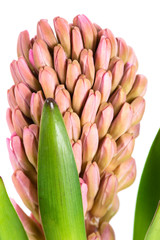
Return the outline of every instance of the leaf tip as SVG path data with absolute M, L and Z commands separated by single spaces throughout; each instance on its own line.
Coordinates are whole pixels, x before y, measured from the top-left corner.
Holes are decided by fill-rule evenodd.
M 52 98 L 47 98 L 45 102 L 46 106 L 47 105 L 52 109 L 54 109 L 55 105 L 56 107 L 57 105 L 54 99 Z

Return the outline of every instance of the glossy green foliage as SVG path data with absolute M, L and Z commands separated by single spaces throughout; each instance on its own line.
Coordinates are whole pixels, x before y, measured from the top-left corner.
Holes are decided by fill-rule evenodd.
M 11 239 L 20 240 L 27 240 L 28 238 L 22 225 L 19 219 L 17 214 L 14 209 L 8 197 L 2 178 L 0 178 L 0 240 L 13 240 Z
M 63 239 L 68 240 L 85 240 L 86 238 L 83 210 L 81 193 L 78 174 L 70 142 L 63 120 L 62 116 L 57 105 L 53 99 L 47 99 L 44 104 L 40 128 L 39 148 L 38 155 L 38 195 L 42 222 L 45 234 L 47 240 L 54 240 L 52 239 L 61 240 Z
M 159 240 L 160 238 L 160 203 L 159 203 L 155 214 L 151 224 L 148 230 L 146 235 L 145 240 Z
M 140 183 L 138 192 L 137 199 L 135 214 L 134 231 L 133 240 L 144 240 L 147 231 L 153 218 L 155 212 L 157 207 L 157 205 L 160 199 L 160 130 L 159 130 L 152 145 L 148 155 L 142 175 Z M 159 238 L 160 240 L 160 235 Z

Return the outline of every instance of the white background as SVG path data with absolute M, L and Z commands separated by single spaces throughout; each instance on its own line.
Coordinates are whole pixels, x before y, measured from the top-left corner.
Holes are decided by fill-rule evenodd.
M 74 1 L 70 0 L 66 1 L 51 1 L 47 0 L 43 1 L 15 1 L 8 1 L 1 2 L 0 11 L 0 155 L 0 174 L 4 179 L 9 196 L 15 199 L 23 206 L 13 187 L 11 180 L 12 171 L 6 146 L 6 137 L 10 136 L 5 118 L 7 103 L 7 97 L 6 93 L 13 83 L 10 72 L 9 67 L 10 62 L 16 58 L 16 43 L 19 32 L 28 29 L 32 38 L 36 33 L 36 24 L 39 19 L 47 18 L 53 27 L 52 19 L 57 16 L 65 17 L 70 23 L 76 14 L 86 14 L 91 21 L 97 23 L 103 28 L 107 27 L 112 30 L 115 36 L 124 38 L 128 44 L 134 48 L 139 61 L 139 68 L 138 73 L 142 73 L 148 77 L 148 90 L 146 96 L 146 111 L 143 119 L 141 123 L 141 131 L 140 136 L 136 140 L 136 144 L 133 155 L 137 163 L 137 177 L 135 182 L 130 188 L 123 191 L 119 194 L 120 200 L 120 208 L 118 214 L 112 219 L 111 223 L 116 233 L 116 240 L 128 240 L 132 239 L 132 234 L 135 204 L 137 191 L 141 173 L 151 144 L 160 126 L 160 8 L 158 5 L 159 1 L 139 0 L 129 1 L 125 0 L 109 1 L 86 1 L 88 0 Z

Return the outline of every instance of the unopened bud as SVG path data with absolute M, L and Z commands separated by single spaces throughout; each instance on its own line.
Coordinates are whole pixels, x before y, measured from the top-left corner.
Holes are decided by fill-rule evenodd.
M 121 59 L 117 57 L 113 57 L 110 62 L 109 69 L 111 71 L 112 75 L 112 83 L 111 92 L 113 92 L 116 88 L 121 80 L 122 76 L 123 76 L 124 68 L 124 64 L 122 60 L 123 59 Z
M 31 128 L 29 128 L 25 127 L 23 131 L 23 141 L 25 152 L 27 156 L 27 157 L 30 162 L 35 168 L 36 170 L 37 168 L 37 163 L 38 147 L 38 142 L 34 132 L 33 132 Z M 35 126 L 37 126 L 36 124 Z
M 94 159 L 97 163 L 99 167 L 100 171 L 101 174 L 107 167 L 110 163 L 117 150 L 117 147 L 115 142 L 109 134 L 107 134 L 101 141 L 99 145 L 99 147 Z
M 88 190 L 87 185 L 83 180 L 82 178 L 79 178 L 81 190 L 82 198 L 83 208 L 84 216 L 85 216 L 87 209 L 87 192 Z
M 70 27 L 68 23 L 65 19 L 60 17 L 56 17 L 55 19 L 54 17 L 54 25 L 57 37 L 61 44 L 63 48 L 66 53 L 67 57 L 70 58 L 71 51 L 71 47 L 70 32 Z
M 111 46 L 111 54 L 110 58 L 112 58 L 117 55 L 118 47 L 117 42 L 112 32 L 110 31 L 112 30 L 106 29 L 102 29 L 104 30 L 100 30 L 98 33 L 98 35 L 99 37 L 104 36 L 110 40 Z
M 147 80 L 145 76 L 143 75 L 139 75 L 141 74 L 137 75 L 133 86 L 131 90 L 127 96 L 127 102 L 129 102 L 133 101 L 136 97 L 140 96 L 143 97 L 146 91 L 147 87 Z
M 59 108 L 61 112 L 61 114 L 65 114 L 64 113 L 69 107 L 71 107 L 71 98 L 69 92 L 65 89 L 64 85 L 58 85 L 55 91 L 55 100 L 58 105 Z
M 101 95 L 99 91 L 95 91 L 95 93 L 92 89 L 89 91 L 89 95 L 84 106 L 81 116 L 81 121 L 82 127 L 85 123 L 89 122 L 94 123 L 97 111 L 99 107 L 101 99 Z
M 111 91 L 112 79 L 112 75 L 110 71 L 106 71 L 102 69 L 101 69 L 96 72 L 96 76 L 93 88 L 93 90 L 98 90 L 101 94 L 101 103 L 106 102 L 107 102 L 108 99 Z
M 43 91 L 39 91 L 36 93 L 32 93 L 30 104 L 30 111 L 31 117 L 35 124 L 36 123 L 39 127 L 40 123 L 42 112 L 44 102 L 44 98 L 42 92 Z
M 53 49 L 53 48 L 57 43 L 57 41 L 54 34 L 52 29 L 48 23 L 49 22 L 45 19 L 43 19 L 39 21 L 37 25 L 37 38 L 39 38 L 43 40 L 48 46 L 49 48 Z
M 127 133 L 124 133 L 117 141 L 117 153 L 110 163 L 107 169 L 108 171 L 112 171 L 119 165 L 123 162 L 130 158 L 134 148 L 135 142 L 135 140 L 131 134 Z
M 101 224 L 100 228 L 101 240 L 115 240 L 115 234 L 111 226 L 108 222 L 105 222 Z
M 96 162 L 92 163 L 89 163 L 86 168 L 83 176 L 83 179 L 87 185 L 88 189 L 87 198 L 88 205 L 87 203 L 87 211 L 88 211 L 92 208 L 94 201 L 94 199 L 97 193 L 99 188 L 100 178 L 100 174 L 99 169 L 96 163 Z
M 91 84 L 92 85 L 93 85 L 95 73 L 95 68 L 94 64 L 93 53 L 91 49 L 87 50 L 88 49 L 84 49 L 81 51 L 80 58 L 80 64 L 82 69 L 82 73 L 85 74 L 86 78 L 90 80 Z
M 7 96 L 9 105 L 12 110 L 13 110 L 17 107 L 17 103 L 15 97 L 15 85 L 13 85 L 7 92 Z
M 54 47 L 54 66 L 55 70 L 57 73 L 59 79 L 61 83 L 64 83 L 66 78 L 66 73 L 67 61 L 67 57 L 65 52 L 63 48 L 59 43 L 58 45 Z
M 116 140 L 124 133 L 128 130 L 131 125 L 132 120 L 133 112 L 131 105 L 127 103 L 124 103 L 118 114 L 111 125 L 110 129 L 109 130 L 109 134 L 113 136 L 112 137 Z
M 18 106 L 23 113 L 28 117 L 30 117 L 30 104 L 32 92 L 30 90 L 24 83 L 19 83 L 19 84 L 15 86 L 15 95 L 16 101 L 18 105 Z
M 120 38 L 117 38 L 118 50 L 118 54 L 116 55 L 122 59 L 125 64 L 128 58 L 128 47 L 124 39 Z
M 133 110 L 133 115 L 132 119 L 131 126 L 137 125 L 141 120 L 143 116 L 145 108 L 145 101 L 143 97 L 137 97 L 131 104 L 131 106 Z
M 134 182 L 136 175 L 136 165 L 135 161 L 132 157 L 130 158 L 126 161 L 120 164 L 120 165 L 114 172 L 117 177 L 118 181 L 118 191 L 120 191 L 128 187 Z
M 57 75 L 54 69 L 50 67 L 46 66 L 44 68 L 40 68 L 39 75 L 39 81 L 42 87 L 44 94 L 46 98 L 54 98 L 54 95 L 55 89 L 57 86 L 59 84 Z
M 72 59 L 79 60 L 80 54 L 83 48 L 84 48 L 83 43 L 83 42 L 82 38 L 81 33 L 78 27 L 74 26 L 73 25 L 72 32 Z
M 99 140 L 98 136 L 98 132 L 95 122 L 94 124 L 88 123 L 87 123 L 83 126 L 81 138 L 82 142 L 83 156 L 83 164 L 84 166 L 87 162 L 91 162 L 93 159 L 98 148 L 98 140 Z
M 113 108 L 111 104 L 105 102 L 100 105 L 98 113 L 97 113 L 95 121 L 97 126 L 99 137 L 100 139 L 104 137 L 106 135 L 111 123 L 113 119 Z
M 111 96 L 109 100 L 109 101 L 112 105 L 114 109 L 114 116 L 116 116 L 122 106 L 126 101 L 126 94 L 123 88 L 119 85 L 112 95 Z
M 80 121 L 79 116 L 74 112 L 73 111 L 70 107 L 65 113 L 63 118 L 66 128 L 68 135 L 71 141 L 72 140 L 77 141 L 79 139 L 81 130 Z
M 109 206 L 113 200 L 116 193 L 118 184 L 117 177 L 114 175 L 113 175 L 106 173 L 103 177 L 100 184 L 99 190 L 95 199 L 94 204 L 91 210 L 91 214 L 95 216 L 96 217 L 100 217 L 100 218 L 104 216 L 107 211 Z
M 80 76 L 76 83 L 75 88 L 73 93 L 72 104 L 74 111 L 78 114 L 80 114 L 85 103 L 88 95 L 88 93 L 91 87 L 91 83 L 90 82 L 87 78 L 82 78 L 84 77 Z
M 72 93 L 73 93 L 74 88 L 78 78 L 81 73 L 81 68 L 79 62 L 76 60 L 73 61 L 73 62 L 70 60 L 68 60 L 67 68 L 66 77 L 66 85 L 68 90 Z
M 78 175 L 81 171 L 82 161 L 82 144 L 81 140 L 79 140 L 76 142 L 75 143 L 72 139 L 71 145 L 72 143 L 72 148 L 74 156 L 75 159 L 78 172 Z
M 73 20 L 73 24 L 77 26 L 78 26 L 81 31 L 83 38 L 84 43 L 84 47 L 87 49 L 92 49 L 94 52 L 95 46 L 96 48 L 97 36 L 97 31 L 93 24 L 90 21 L 85 15 L 77 15 Z
M 132 87 L 135 80 L 136 73 L 136 69 L 134 65 L 127 64 L 126 66 L 125 64 L 125 68 L 123 77 L 120 83 L 120 84 L 123 88 L 127 95 L 129 93 Z
M 95 55 L 95 69 L 96 71 L 100 69 L 102 69 L 107 70 L 108 68 L 109 63 L 111 54 L 111 44 L 109 39 L 104 36 L 101 36 L 101 38 L 98 45 Z
M 34 63 L 35 65 L 37 70 L 39 71 L 40 68 L 43 67 L 47 66 L 52 67 L 53 67 L 53 61 L 49 51 L 47 47 L 47 45 L 42 39 L 38 39 L 34 42 L 33 47 L 33 51 Z

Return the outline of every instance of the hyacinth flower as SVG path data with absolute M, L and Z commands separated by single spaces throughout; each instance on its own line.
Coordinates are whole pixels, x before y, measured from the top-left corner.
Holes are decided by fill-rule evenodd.
M 112 32 L 108 29 L 102 29 L 97 24 L 93 24 L 85 15 L 78 15 L 73 19 L 73 23 L 69 24 L 65 19 L 57 16 L 54 20 L 55 35 L 47 20 L 40 20 L 37 25 L 37 35 L 31 40 L 27 31 L 21 32 L 18 38 L 17 50 L 18 60 L 13 60 L 10 67 L 14 84 L 8 91 L 8 102 L 10 107 L 7 111 L 7 122 L 12 136 L 6 140 L 10 159 L 13 169 L 12 179 L 15 187 L 23 202 L 32 213 L 28 217 L 15 202 L 13 204 L 30 239 L 45 239 L 40 215 L 37 191 L 39 134 L 43 107 L 46 99 L 53 98 L 59 107 L 68 135 L 72 148 L 77 168 L 81 190 L 86 233 L 88 240 L 96 239 L 103 240 L 115 239 L 115 234 L 109 222 L 118 210 L 119 206 L 118 192 L 128 187 L 134 182 L 136 175 L 136 164 L 132 154 L 135 142 L 140 130 L 140 124 L 145 108 L 145 101 L 143 97 L 146 91 L 147 81 L 145 75 L 137 74 L 138 66 L 138 61 L 133 49 L 121 38 L 115 38 Z

